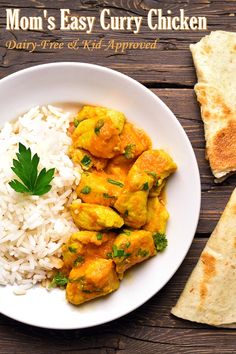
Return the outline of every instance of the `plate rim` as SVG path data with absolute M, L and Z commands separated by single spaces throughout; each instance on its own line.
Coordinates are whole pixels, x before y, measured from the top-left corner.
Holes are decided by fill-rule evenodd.
M 196 191 L 199 199 L 195 201 L 196 215 L 192 228 L 193 228 L 193 235 L 189 239 L 186 251 L 179 262 L 175 264 L 170 275 L 166 279 L 158 290 L 146 297 L 145 300 L 140 302 L 139 305 L 130 306 L 129 311 L 125 310 L 111 319 L 98 319 L 91 325 L 86 325 L 78 326 L 78 324 L 65 327 L 57 326 L 59 327 L 48 325 L 35 324 L 29 321 L 25 321 L 16 317 L 8 315 L 5 311 L 0 310 L 0 313 L 12 319 L 25 324 L 40 328 L 63 330 L 81 329 L 90 328 L 114 321 L 132 312 L 142 306 L 161 290 L 171 279 L 183 262 L 192 244 L 196 231 L 198 225 L 201 207 L 201 181 L 198 163 L 191 143 L 184 129 L 175 115 L 167 105 L 155 94 L 148 88 L 136 80 L 131 77 L 116 70 L 100 65 L 83 62 L 76 62 L 70 61 L 66 62 L 54 62 L 35 65 L 20 70 L 8 75 L 0 80 L 0 85 L 6 81 L 11 80 L 25 74 L 25 72 L 29 73 L 33 71 L 47 68 L 71 66 L 80 67 L 85 67 L 89 69 L 95 69 L 115 75 L 128 81 L 132 84 L 143 90 L 145 94 L 150 96 L 159 103 L 172 119 L 173 124 L 175 124 L 181 132 L 182 136 L 185 140 L 185 142 L 188 146 L 188 150 L 191 155 L 191 159 L 193 163 L 194 175 L 197 180 Z

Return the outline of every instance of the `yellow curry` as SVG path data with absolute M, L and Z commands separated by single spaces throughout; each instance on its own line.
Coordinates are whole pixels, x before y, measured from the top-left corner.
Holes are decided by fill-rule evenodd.
M 150 139 L 144 131 L 137 128 L 127 120 L 123 113 L 103 107 L 84 106 L 76 116 L 70 127 L 69 131 L 72 141 L 69 154 L 75 165 L 83 168 L 80 182 L 76 189 L 77 198 L 69 207 L 74 222 L 78 227 L 78 232 L 74 233 L 63 247 L 63 266 L 60 274 L 55 275 L 56 283 L 60 285 L 66 285 L 66 298 L 71 303 L 77 305 L 103 295 L 109 294 L 117 289 L 127 269 L 155 255 L 166 247 L 167 241 L 165 236 L 166 226 L 169 215 L 162 197 L 161 193 L 168 177 L 176 170 L 177 166 L 169 155 L 163 150 L 154 150 Z

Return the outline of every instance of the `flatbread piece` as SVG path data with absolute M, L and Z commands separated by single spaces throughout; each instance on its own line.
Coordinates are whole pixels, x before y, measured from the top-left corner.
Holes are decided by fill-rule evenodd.
M 194 88 L 199 102 L 201 106 L 201 115 L 204 123 L 206 144 L 206 158 L 209 159 L 210 165 L 217 182 L 221 181 L 231 174 L 236 171 L 236 33 L 223 31 L 215 31 L 202 38 L 198 43 L 190 45 L 191 50 L 198 78 L 198 82 Z
M 172 308 L 171 313 L 178 317 L 192 321 L 203 323 L 216 326 L 236 328 L 236 189 L 235 189 L 216 227 L 208 241 L 203 251 L 197 264 L 189 278 L 183 291 L 175 307 Z

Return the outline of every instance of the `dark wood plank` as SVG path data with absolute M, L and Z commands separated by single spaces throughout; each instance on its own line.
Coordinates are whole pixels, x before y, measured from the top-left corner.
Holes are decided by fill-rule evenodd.
M 153 89 L 153 92 L 159 96 L 168 106 L 173 111 L 185 130 L 193 146 L 197 159 L 201 177 L 202 191 L 202 201 L 200 218 L 197 230 L 198 233 L 202 234 L 211 233 L 213 230 L 236 184 L 236 175 L 230 177 L 225 181 L 219 185 L 215 184 L 213 176 L 209 167 L 209 163 L 205 158 L 205 144 L 203 124 L 201 118 L 198 104 L 193 89 Z
M 193 1 L 183 1 L 176 3 L 176 1 L 131 0 L 126 2 L 119 0 L 105 1 L 76 1 L 76 7 L 73 0 L 56 2 L 52 0 L 28 0 L 23 2 L 19 0 L 14 1 L 12 8 L 21 7 L 23 15 L 40 15 L 42 8 L 47 8 L 52 16 L 59 17 L 59 7 L 72 9 L 72 14 L 78 14 L 94 16 L 98 17 L 100 9 L 107 7 L 111 9 L 113 15 L 134 15 L 146 17 L 149 8 L 162 8 L 165 15 L 168 8 L 177 16 L 180 8 L 184 9 L 187 16 L 206 16 L 208 20 L 208 31 L 151 31 L 148 27 L 145 19 L 139 35 L 127 32 L 104 32 L 97 23 L 93 34 L 89 35 L 77 32 L 56 30 L 52 32 L 44 31 L 14 31 L 10 32 L 5 30 L 5 8 L 9 8 L 9 2 L 0 0 L 2 11 L 0 15 L 0 24 L 3 28 L 1 32 L 0 45 L 0 65 L 1 69 L 0 78 L 28 66 L 55 61 L 80 61 L 100 64 L 115 69 L 131 76 L 147 85 L 179 85 L 191 87 L 195 84 L 196 78 L 189 47 L 189 43 L 194 43 L 210 31 L 220 29 L 236 31 L 235 17 L 229 15 L 236 13 L 236 4 L 234 0 L 224 1 L 211 1 L 207 0 Z M 159 38 L 158 48 L 154 50 L 128 50 L 124 53 L 115 53 L 111 51 L 100 50 L 89 52 L 80 48 L 79 52 L 67 49 L 59 50 L 47 50 L 39 49 L 33 53 L 29 53 L 23 50 L 6 50 L 5 43 L 9 39 L 37 41 L 38 43 L 45 39 L 68 42 L 79 38 L 81 40 L 88 39 L 100 40 L 102 37 L 106 43 L 110 39 L 126 41 L 148 41 Z
M 93 353 L 127 353 L 127 354 L 148 352 L 149 353 L 212 353 L 216 354 L 233 353 L 235 346 L 235 331 L 226 329 L 216 329 L 212 327 L 189 322 L 176 318 L 170 314 L 170 309 L 176 302 L 190 273 L 195 265 L 200 254 L 206 242 L 206 238 L 199 240 L 195 240 L 188 255 L 180 268 L 166 286 L 156 295 L 139 309 L 124 317 L 109 324 L 102 325 L 102 326 L 84 330 L 62 331 L 40 329 L 21 324 L 10 319 L 4 316 L 0 316 L 0 353 L 31 353 L 32 351 L 36 354 L 47 353 L 80 352 L 88 354 Z

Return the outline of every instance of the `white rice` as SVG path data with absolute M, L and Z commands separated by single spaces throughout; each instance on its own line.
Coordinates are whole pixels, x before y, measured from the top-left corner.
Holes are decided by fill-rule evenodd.
M 61 266 L 56 256 L 60 256 L 60 247 L 76 229 L 66 205 L 76 196 L 72 188 L 80 182 L 80 171 L 75 169 L 71 160 L 67 155 L 68 148 L 71 143 L 71 139 L 67 134 L 71 114 L 53 106 L 35 107 L 12 123 L 6 122 L 0 133 L 0 285 L 14 284 L 21 285 L 15 290 L 15 294 L 22 294 L 33 285 L 50 277 L 52 268 Z M 31 196 L 16 192 L 7 184 L 16 177 L 11 168 L 13 159 L 18 151 L 19 142 L 30 148 L 33 154 L 37 153 L 40 157 L 39 168 L 55 168 L 56 170 L 50 191 L 42 196 Z

